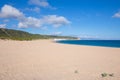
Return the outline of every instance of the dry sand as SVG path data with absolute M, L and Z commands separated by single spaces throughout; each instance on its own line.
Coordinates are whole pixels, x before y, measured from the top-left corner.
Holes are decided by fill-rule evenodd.
M 8 40 L 6 41 L 0 40 L 0 80 L 120 80 L 120 48 L 114 48 L 96 47 L 86 46 L 70 45 L 55 43 L 50 40 L 46 40 L 28 41 L 12 41 Z M 114 77 L 107 76 L 107 77 L 102 78 L 101 75 L 102 73 L 106 73 L 110 74 L 113 73 L 114 75 Z

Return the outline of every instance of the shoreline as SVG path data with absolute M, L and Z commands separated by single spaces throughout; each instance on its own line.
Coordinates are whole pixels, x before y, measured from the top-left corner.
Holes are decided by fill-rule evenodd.
M 118 48 L 112 48 L 96 47 L 73 45 L 66 44 L 62 44 L 56 43 L 51 40 L 47 40 L 19 41 L 13 41 L 9 40 L 9 41 L 0 40 L 0 64 L 1 62 L 0 69 L 0 80 L 119 80 L 120 78 L 120 71 L 119 67 L 120 59 L 120 49 Z M 103 77 L 100 75 L 104 73 L 110 74 L 114 73 L 114 77 L 110 77 L 109 74 L 107 77 Z

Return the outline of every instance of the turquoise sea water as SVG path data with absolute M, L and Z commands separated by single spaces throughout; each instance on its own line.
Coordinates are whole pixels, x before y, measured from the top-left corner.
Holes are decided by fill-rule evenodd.
M 120 40 L 62 40 L 60 41 L 56 41 L 59 43 L 68 44 L 81 45 L 94 46 L 108 47 L 120 48 Z

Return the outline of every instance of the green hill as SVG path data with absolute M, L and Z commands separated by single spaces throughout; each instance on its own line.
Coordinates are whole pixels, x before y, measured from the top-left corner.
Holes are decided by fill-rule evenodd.
M 65 36 L 61 36 L 47 35 L 33 34 L 23 31 L 10 29 L 6 29 L 0 28 L 0 39 L 6 39 L 19 40 L 29 40 L 42 39 L 48 39 L 59 38 L 72 39 L 77 39 L 74 37 Z

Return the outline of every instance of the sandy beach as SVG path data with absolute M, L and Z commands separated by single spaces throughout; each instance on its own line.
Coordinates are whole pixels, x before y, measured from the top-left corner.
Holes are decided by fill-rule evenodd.
M 46 40 L 26 41 L 18 41 L 4 40 L 0 40 L 0 80 L 120 80 L 120 48 L 116 48 L 98 47 L 88 46 L 70 45 L 57 43 L 53 42 L 50 40 Z M 114 74 L 112 77 L 108 75 L 109 76 L 103 77 L 100 75 L 103 73 L 111 74 L 113 73 Z

